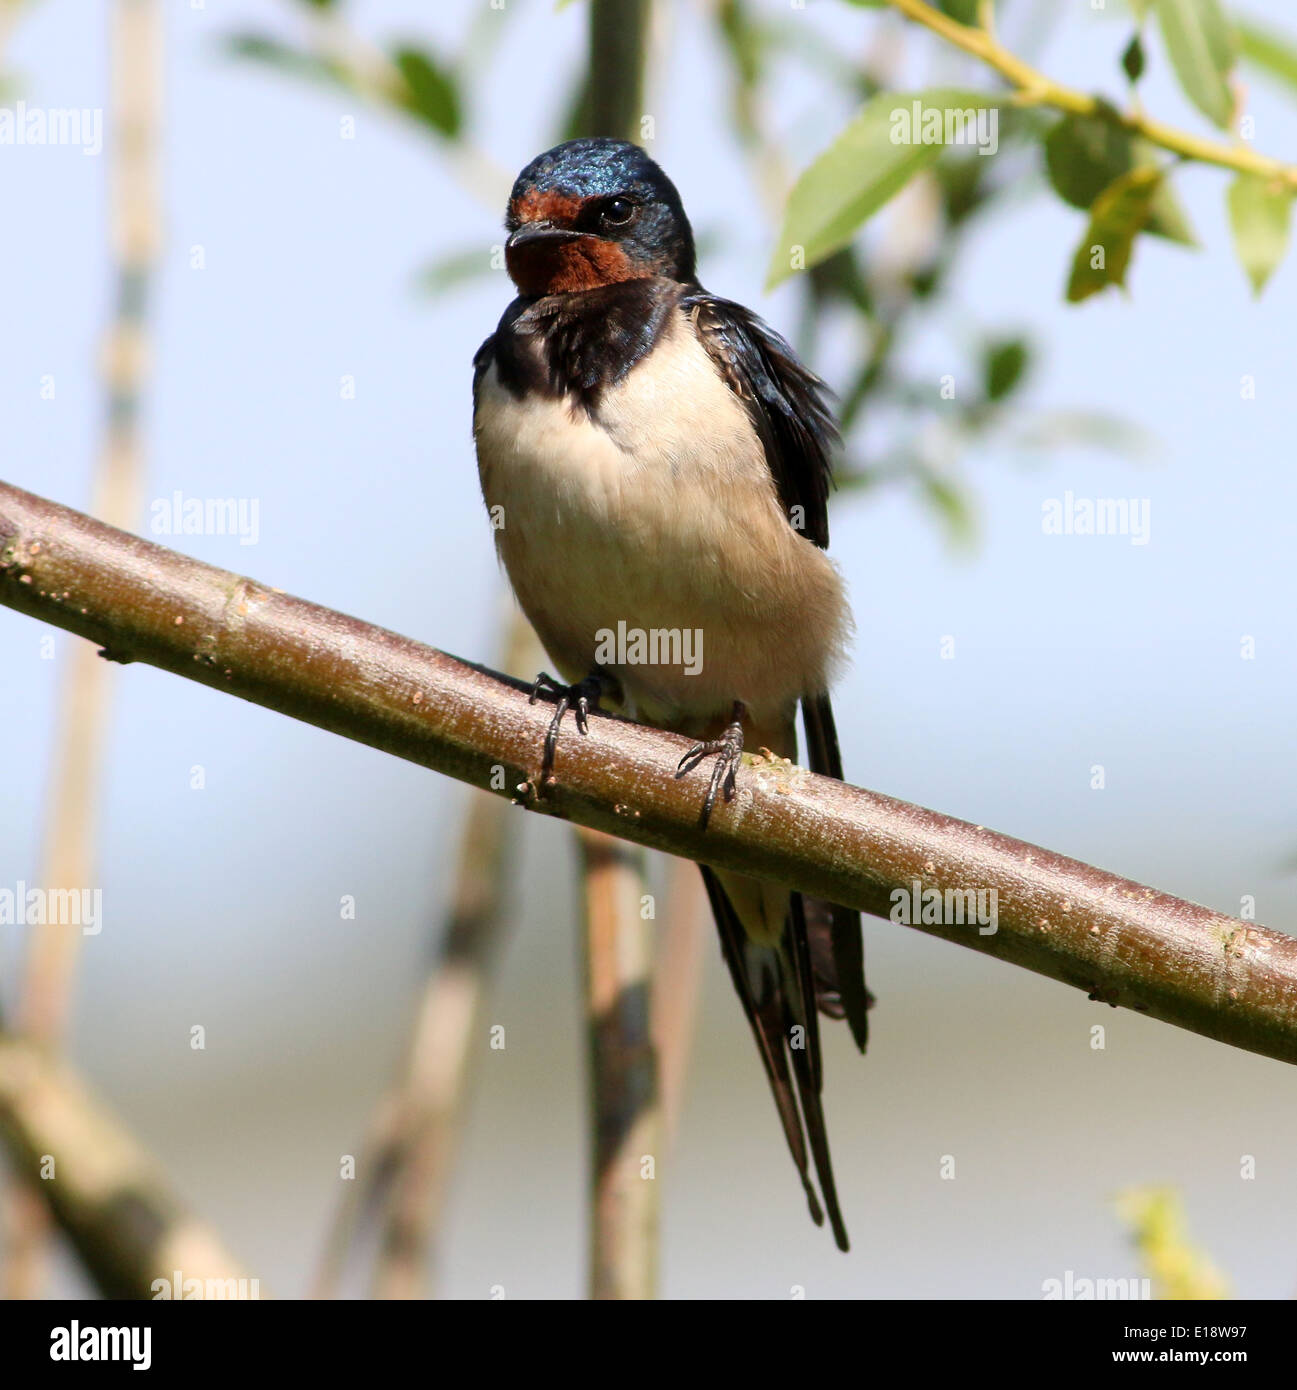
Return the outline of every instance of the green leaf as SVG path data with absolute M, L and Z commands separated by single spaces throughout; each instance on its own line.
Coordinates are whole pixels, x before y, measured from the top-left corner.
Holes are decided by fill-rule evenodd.
M 1156 0 L 1157 13 L 1169 57 L 1184 92 L 1199 110 L 1221 128 L 1228 126 L 1234 108 L 1234 99 L 1226 79 L 1235 59 L 1234 39 L 1219 0 Z
M 1161 171 L 1152 166 L 1140 166 L 1121 176 L 1095 201 L 1085 235 L 1075 254 L 1066 294 L 1068 302 L 1080 302 L 1111 284 L 1124 286 L 1135 237 L 1146 226 L 1153 198 L 1162 181 Z
M 423 51 L 412 47 L 399 47 L 392 55 L 406 85 L 400 104 L 414 116 L 444 136 L 453 137 L 460 131 L 461 117 L 458 89 L 453 77 Z
M 847 246 L 811 268 L 809 277 L 812 294 L 820 301 L 842 301 L 849 303 L 864 316 L 869 317 L 874 313 L 872 294 L 868 282 L 854 251 Z
M 948 479 L 925 469 L 918 478 L 921 494 L 945 528 L 948 543 L 960 550 L 969 549 L 977 539 L 977 524 L 969 498 L 961 489 Z
M 736 0 L 727 0 L 717 8 L 718 26 L 730 55 L 739 85 L 744 88 L 751 88 L 761 76 L 761 61 L 766 44 L 765 36 L 754 22 L 745 5 Z
M 1062 198 L 1074 207 L 1089 210 L 1098 196 L 1118 178 L 1134 166 L 1131 135 L 1113 121 L 1102 117 L 1069 115 L 1060 120 L 1049 130 L 1044 143 L 1047 171 L 1052 185 Z
M 1052 458 L 1061 448 L 1072 447 L 1102 449 L 1134 461 L 1145 459 L 1155 453 L 1156 443 L 1152 435 L 1138 425 L 1115 415 L 1077 410 L 1062 410 L 1043 413 L 1029 419 L 1011 441 L 1015 448 L 1040 452 Z
M 1138 83 L 1144 73 L 1146 62 L 1141 36 L 1137 31 L 1132 37 L 1121 56 L 1121 65 L 1131 83 Z
M 1288 87 L 1297 89 L 1297 42 L 1246 20 L 1236 20 L 1234 25 L 1242 57 Z
M 1030 355 L 1028 343 L 1022 337 L 992 342 L 985 350 L 983 365 L 985 395 L 989 401 L 1000 401 L 1012 392 L 1021 381 L 1028 365 Z
M 1098 196 L 1117 179 L 1137 166 L 1155 166 L 1157 153 L 1154 147 L 1143 140 L 1135 140 L 1116 122 L 1115 117 L 1070 115 L 1062 118 L 1049 130 L 1044 143 L 1047 170 L 1052 186 L 1068 204 L 1089 211 Z M 1181 244 L 1195 246 L 1197 239 L 1169 183 L 1163 181 L 1154 196 L 1146 230 Z
M 1149 216 L 1145 231 L 1182 245 L 1196 248 L 1198 243 L 1192 227 L 1163 169 L 1163 176 L 1152 198 Z M 1158 167 L 1159 148 L 1138 137 L 1132 144 L 1133 165 L 1139 167 Z
M 921 112 L 941 112 L 943 134 L 946 113 L 967 113 L 996 106 L 995 99 L 984 93 L 939 89 L 916 94 L 881 93 L 868 102 L 828 148 L 799 177 L 789 197 L 777 245 L 768 270 L 767 288 L 774 288 L 795 271 L 818 263 L 850 241 L 861 225 L 922 170 L 937 160 L 943 145 L 915 139 L 912 131 L 914 103 L 921 103 Z
M 437 295 L 493 273 L 489 257 L 479 243 L 444 255 L 429 263 L 418 273 L 416 287 L 420 292 Z
M 249 33 L 235 33 L 228 38 L 226 47 L 235 56 L 254 60 L 288 73 L 334 86 L 349 87 L 350 83 L 344 68 L 336 62 L 294 49 L 276 40 Z
M 1289 242 L 1293 193 L 1260 176 L 1241 172 L 1231 184 L 1227 196 L 1229 215 L 1237 255 L 1252 284 L 1254 294 L 1259 296 L 1268 280 L 1283 258 Z
M 977 14 L 978 0 L 939 0 L 939 9 L 944 13 L 958 22 L 968 26 L 977 26 Z

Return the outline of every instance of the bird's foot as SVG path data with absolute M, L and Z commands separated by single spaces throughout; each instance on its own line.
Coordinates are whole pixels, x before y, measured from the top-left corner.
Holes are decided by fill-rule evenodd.
M 574 709 L 577 728 L 581 735 L 589 734 L 588 717 L 591 710 L 598 711 L 603 690 L 603 679 L 596 673 L 592 673 L 580 682 L 568 685 L 543 672 L 537 676 L 532 688 L 529 703 L 534 705 L 542 692 L 558 696 L 557 707 L 546 735 L 540 781 L 542 789 L 551 781 L 558 738 L 563 719 L 569 708 Z
M 741 721 L 745 711 L 742 702 L 735 701 L 730 722 L 719 738 L 700 742 L 690 749 L 681 759 L 675 775 L 678 779 L 691 771 L 706 757 L 716 755 L 716 761 L 701 813 L 701 825 L 705 830 L 719 792 L 728 803 L 734 795 L 736 770 L 741 761 L 744 741 Z

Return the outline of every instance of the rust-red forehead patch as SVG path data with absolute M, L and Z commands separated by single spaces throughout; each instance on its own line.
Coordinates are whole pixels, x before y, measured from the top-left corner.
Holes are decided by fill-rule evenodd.
M 574 224 L 587 200 L 579 196 L 552 190 L 541 190 L 532 188 L 510 202 L 509 215 L 520 223 L 536 221 L 548 221 L 559 226 L 570 226 Z

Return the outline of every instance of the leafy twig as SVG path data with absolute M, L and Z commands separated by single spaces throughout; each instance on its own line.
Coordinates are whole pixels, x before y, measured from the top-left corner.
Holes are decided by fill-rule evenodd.
M 1015 88 L 1017 104 L 1048 107 L 1074 115 L 1109 119 L 1126 130 L 1179 157 L 1265 177 L 1297 191 L 1297 167 L 1258 153 L 1243 144 L 1227 144 L 1188 133 L 1137 111 L 1119 112 L 1100 98 L 1056 82 L 1009 51 L 986 29 L 963 24 L 921 0 L 886 0 L 891 7 L 992 68 Z

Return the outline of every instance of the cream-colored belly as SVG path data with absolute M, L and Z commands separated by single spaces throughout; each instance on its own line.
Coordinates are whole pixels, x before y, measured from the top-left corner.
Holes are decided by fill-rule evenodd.
M 686 321 L 680 317 L 653 353 L 600 401 L 597 423 L 569 400 L 516 399 L 499 384 L 493 366 L 479 388 L 475 433 L 482 486 L 501 558 L 520 603 L 564 678 L 576 680 L 598 667 L 617 677 L 632 712 L 654 722 L 685 724 L 726 712 L 735 699 L 744 701 L 756 720 L 785 718 L 800 695 L 826 687 L 850 624 L 839 575 L 823 552 L 791 528 L 779 504 L 757 437 L 741 404 L 717 374 Z

